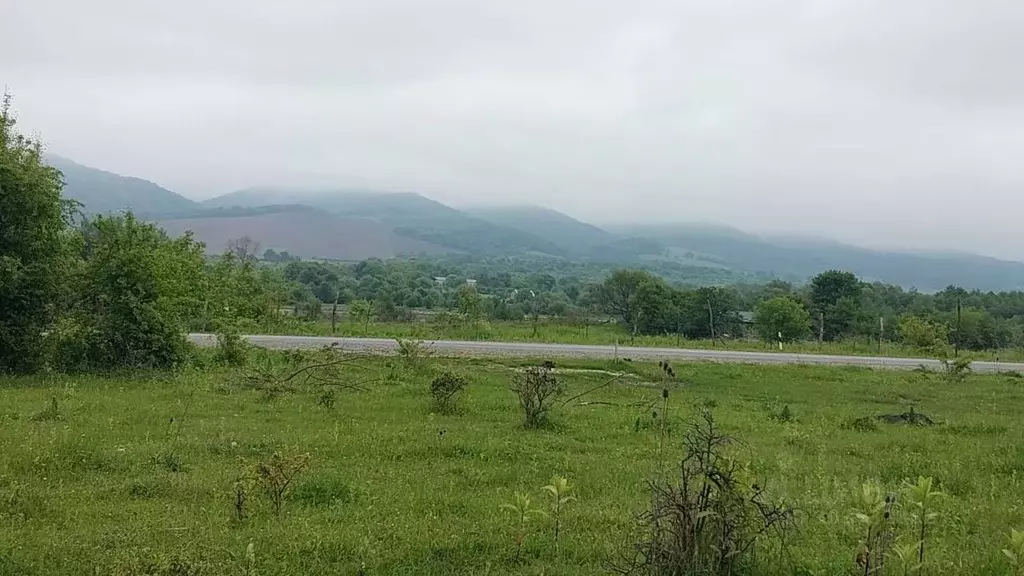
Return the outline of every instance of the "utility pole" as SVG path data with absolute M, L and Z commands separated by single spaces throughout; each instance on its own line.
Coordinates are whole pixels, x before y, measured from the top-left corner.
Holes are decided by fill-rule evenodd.
M 713 310 L 710 298 L 706 300 L 709 314 L 709 322 L 710 332 L 713 348 L 715 345 L 715 340 L 716 336 L 715 331 Z
M 332 335 L 336 334 L 336 322 L 337 310 L 340 297 L 340 293 L 341 289 L 339 285 L 337 292 L 335 300 L 332 307 L 331 317 Z
M 961 296 L 958 292 L 957 296 L 956 309 L 957 316 L 956 333 L 954 341 L 954 357 L 958 358 L 959 349 L 960 345 L 961 333 L 962 309 Z
M 824 336 L 824 326 L 825 328 L 824 319 L 824 315 L 823 311 L 819 311 L 819 337 L 818 335 L 819 346 L 821 346 L 823 342 Z
M 881 354 L 882 342 L 884 335 L 885 326 L 884 321 L 884 317 L 879 316 L 879 321 L 880 329 L 878 341 L 878 348 L 879 354 Z

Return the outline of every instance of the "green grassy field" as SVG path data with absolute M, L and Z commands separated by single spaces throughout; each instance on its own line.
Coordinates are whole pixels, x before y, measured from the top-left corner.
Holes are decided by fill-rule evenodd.
M 625 329 L 614 323 L 597 324 L 585 327 L 552 321 L 538 323 L 536 334 L 531 322 L 485 322 L 454 325 L 429 322 L 372 322 L 367 325 L 347 321 L 336 324 L 334 336 L 527 342 L 605 345 L 633 346 L 702 349 L 725 349 L 747 351 L 778 352 L 777 344 L 768 344 L 758 340 L 733 338 L 713 341 L 709 339 L 687 339 L 672 335 L 639 335 L 634 337 Z M 819 354 L 903 357 L 921 358 L 934 357 L 933 353 L 885 340 L 880 348 L 876 340 L 848 339 L 840 342 L 798 342 L 785 344 L 783 352 Z M 275 326 L 249 327 L 251 332 L 322 336 L 332 336 L 331 324 L 327 322 L 305 322 L 289 319 Z M 1003 350 L 963 351 L 962 354 L 973 359 L 1012 362 L 1024 362 L 1024 350 L 1002 349 Z
M 332 408 L 320 405 L 316 389 L 302 389 L 267 400 L 264 393 L 237 386 L 239 370 L 222 368 L 113 376 L 38 376 L 0 380 L 0 575 L 156 574 L 357 574 L 363 565 L 365 575 L 502 574 L 594 575 L 618 556 L 650 498 L 645 482 L 667 461 L 678 460 L 684 423 L 702 407 L 712 409 L 724 431 L 744 441 L 731 450 L 773 494 L 796 507 L 799 530 L 791 536 L 790 555 L 761 558 L 756 574 L 857 574 L 854 562 L 860 530 L 853 517 L 856 488 L 869 479 L 897 491 L 905 479 L 932 475 L 944 493 L 929 541 L 927 574 L 1011 574 L 1001 549 L 1011 526 L 1024 527 L 1024 381 L 1010 376 L 972 376 L 956 384 L 936 374 L 799 366 L 677 365 L 675 378 L 664 384 L 656 364 L 580 362 L 558 364 L 570 397 L 608 379 L 600 370 L 624 370 L 627 376 L 584 399 L 614 404 L 567 405 L 554 410 L 551 428 L 527 431 L 508 383 L 519 362 L 431 360 L 413 367 L 398 359 L 366 359 L 358 372 L 370 378 L 365 391 L 340 391 Z M 498 508 L 521 490 L 545 505 L 540 489 L 555 474 L 569 477 L 579 499 L 565 507 L 559 551 L 551 543 L 551 519 L 536 519 L 517 564 L 511 514 Z M 310 456 L 309 469 L 298 477 L 278 517 L 258 490 L 249 490 L 245 521 L 235 519 L 235 482 L 245 470 L 275 453 Z M 433 413 L 427 389 L 433 374 L 447 366 L 471 380 L 456 414 Z M 930 428 L 882 425 L 868 432 L 848 426 L 857 417 L 903 412 L 911 406 L 940 423 Z M 670 429 L 664 457 L 659 457 L 659 432 L 646 409 L 628 405 L 659 400 L 662 385 L 669 386 Z M 788 404 L 794 420 L 786 423 L 775 417 Z

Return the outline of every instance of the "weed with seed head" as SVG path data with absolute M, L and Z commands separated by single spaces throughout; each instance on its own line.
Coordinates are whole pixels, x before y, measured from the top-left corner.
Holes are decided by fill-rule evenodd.
M 865 482 L 857 493 L 859 509 L 854 515 L 861 525 L 863 537 L 859 544 L 859 549 L 856 559 L 858 566 L 866 576 L 884 571 L 885 563 L 888 553 L 888 549 L 893 540 L 894 528 L 893 510 L 896 504 L 895 494 L 883 494 L 883 490 L 876 482 Z
M 243 479 L 238 479 L 234 485 L 234 501 L 235 519 L 239 522 L 243 522 L 247 516 L 246 512 L 247 490 L 246 484 Z

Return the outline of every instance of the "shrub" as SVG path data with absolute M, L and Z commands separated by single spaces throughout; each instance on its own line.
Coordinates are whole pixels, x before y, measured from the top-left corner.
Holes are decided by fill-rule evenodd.
M 435 409 L 444 412 L 449 412 L 455 409 L 459 394 L 468 386 L 468 382 L 464 378 L 457 374 L 447 371 L 445 371 L 433 379 L 430 385 L 430 393 L 433 399 Z
M 242 339 L 241 335 L 233 326 L 227 325 L 217 334 L 217 344 L 214 356 L 215 361 L 222 364 L 233 366 L 244 366 L 248 359 L 249 353 L 252 347 L 249 343 Z
M 261 486 L 270 500 L 275 514 L 279 515 L 285 499 L 295 480 L 308 466 L 310 459 L 308 454 L 286 457 L 276 451 L 269 459 L 257 463 L 254 470 L 256 482 Z
M 530 367 L 515 375 L 510 389 L 517 395 L 524 414 L 524 423 L 526 427 L 531 428 L 541 427 L 547 424 L 550 407 L 550 401 L 564 393 L 564 387 L 553 373 L 553 364 L 548 362 L 543 365 Z
M 684 440 L 684 451 L 678 482 L 655 480 L 650 483 L 652 494 L 650 510 L 640 516 L 641 533 L 626 556 L 627 560 L 612 568 L 616 573 L 654 576 L 727 575 L 747 572 L 752 565 L 755 545 L 774 538 L 780 546 L 784 535 L 793 525 L 793 509 L 771 501 L 762 485 L 743 481 L 747 474 L 725 451 L 733 440 L 719 432 L 710 412 L 704 411 L 700 420 L 694 424 Z M 758 545 L 762 552 L 767 547 Z
M 431 351 L 422 341 L 411 339 L 396 339 L 398 355 L 406 362 L 411 365 L 418 365 L 430 355 Z
M 957 358 L 952 361 L 946 360 L 942 360 L 943 372 L 943 377 L 950 382 L 958 383 L 964 381 L 971 372 L 971 360 L 967 358 Z
M 56 366 L 65 370 L 117 368 L 169 368 L 187 360 L 189 348 L 184 337 L 186 325 L 185 319 L 194 314 L 204 266 L 203 247 L 188 234 L 178 239 L 171 239 L 155 225 L 139 221 L 130 213 L 117 216 L 100 216 L 83 227 L 82 263 L 79 273 L 69 280 L 73 284 L 76 295 L 67 324 L 58 334 Z

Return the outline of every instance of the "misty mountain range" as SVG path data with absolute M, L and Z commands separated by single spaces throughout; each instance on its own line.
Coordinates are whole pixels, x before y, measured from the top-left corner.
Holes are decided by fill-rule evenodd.
M 758 236 L 728 227 L 699 224 L 656 225 L 637 224 L 600 228 L 553 210 L 529 205 L 459 210 L 414 193 L 387 193 L 359 190 L 306 191 L 283 188 L 247 188 L 198 203 L 146 180 L 93 169 L 58 156 L 49 156 L 48 161 L 65 174 L 65 195 L 82 203 L 85 213 L 104 213 L 127 208 L 176 235 L 190 229 L 212 254 L 223 250 L 230 239 L 249 235 L 265 247 L 303 257 L 346 261 L 414 255 L 464 254 L 493 257 L 544 257 L 639 267 L 675 262 L 695 271 L 693 281 L 760 281 L 772 277 L 800 282 L 823 270 L 834 268 L 852 271 L 865 280 L 875 280 L 931 292 L 951 284 L 985 290 L 1024 289 L 1024 264 L 971 254 L 927 254 L 867 249 L 828 240 Z

